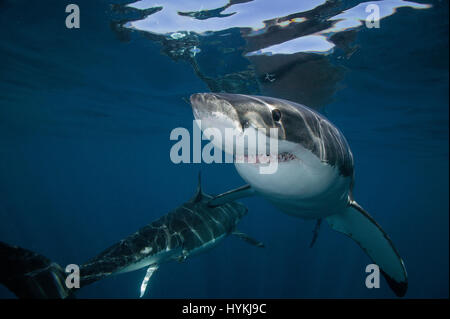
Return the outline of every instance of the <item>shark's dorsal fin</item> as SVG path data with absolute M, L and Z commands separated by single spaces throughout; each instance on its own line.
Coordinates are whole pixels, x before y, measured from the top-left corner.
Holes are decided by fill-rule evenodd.
M 204 193 L 203 195 L 201 184 L 201 171 L 199 171 L 198 178 L 198 184 L 197 189 L 195 194 L 191 200 L 191 201 L 195 203 L 201 201 L 201 198 L 202 200 Z

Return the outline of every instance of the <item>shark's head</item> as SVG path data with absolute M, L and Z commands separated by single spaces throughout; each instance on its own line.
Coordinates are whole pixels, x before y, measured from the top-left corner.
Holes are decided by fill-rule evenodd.
M 222 131 L 227 128 L 236 130 L 237 132 L 244 133 L 247 129 L 254 128 L 281 128 L 281 110 L 272 107 L 261 98 L 252 97 L 245 95 L 218 93 L 198 93 L 191 95 L 190 99 L 195 118 L 202 121 L 202 128 L 216 128 Z
M 345 176 L 353 176 L 353 162 L 351 152 L 345 139 L 339 130 L 323 116 L 310 108 L 290 101 L 270 97 L 220 93 L 197 93 L 190 97 L 195 119 L 200 121 L 204 137 L 209 138 L 214 145 L 227 153 L 231 150 L 236 156 L 236 140 L 248 140 L 247 136 L 257 136 L 257 143 L 252 146 L 244 142 L 245 147 L 243 161 L 235 161 L 238 172 L 254 189 L 264 192 L 288 194 L 292 192 L 308 194 L 316 191 L 310 184 L 317 185 L 317 175 L 327 171 L 321 168 L 330 168 L 330 174 L 334 174 L 332 170 L 336 169 L 339 174 Z M 206 133 L 209 128 L 220 131 L 222 139 L 210 138 Z M 268 162 L 274 165 L 275 169 L 261 170 Z M 236 139 L 227 139 L 227 130 L 232 131 Z M 260 140 L 261 136 L 265 138 L 265 147 L 261 147 Z M 276 143 L 275 158 L 271 147 Z M 324 182 L 320 189 L 331 186 Z M 253 153 L 256 158 L 251 160 Z M 291 185 L 297 185 L 296 190 Z
M 220 148 L 225 151 L 229 150 L 233 150 L 231 147 L 227 148 L 226 130 L 231 130 L 235 136 L 240 137 L 248 136 L 251 132 L 256 134 L 252 136 L 258 136 L 265 135 L 266 139 L 266 146 L 263 150 L 256 145 L 254 150 L 257 155 L 269 154 L 269 145 L 275 137 L 277 140 L 277 152 L 280 160 L 284 161 L 290 158 L 289 154 L 293 146 L 296 144 L 305 142 L 308 137 L 306 127 L 304 132 L 299 130 L 297 118 L 301 118 L 301 115 L 295 106 L 286 101 L 281 100 L 268 97 L 221 93 L 200 93 L 194 94 L 190 97 L 195 119 L 201 121 L 201 128 L 204 132 L 209 129 L 219 130 L 223 138 L 221 142 L 212 140 L 215 146 Z M 276 130 L 276 135 L 272 134 Z M 246 152 L 248 146 L 246 143 Z
M 287 162 L 294 158 L 299 149 L 304 153 L 305 149 L 322 162 L 338 168 L 345 177 L 353 174 L 353 161 L 350 149 L 342 133 L 327 119 L 322 115 L 306 106 L 285 100 L 271 97 L 221 93 L 197 93 L 190 97 L 195 119 L 201 121 L 201 129 L 204 131 L 210 128 L 218 129 L 225 137 L 225 129 L 230 129 L 238 136 L 245 136 L 249 132 L 256 130 L 258 135 L 262 132 L 268 137 L 267 144 L 271 143 L 274 138 L 272 131 L 276 130 L 278 162 Z M 213 140 L 214 145 L 225 151 L 226 142 L 219 143 Z M 224 137 L 223 141 L 229 142 Z M 256 154 L 260 153 L 257 149 Z

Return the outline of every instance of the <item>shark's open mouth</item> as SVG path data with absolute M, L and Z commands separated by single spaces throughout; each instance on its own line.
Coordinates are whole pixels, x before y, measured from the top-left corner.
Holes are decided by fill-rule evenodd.
M 235 156 L 235 163 L 240 163 L 265 164 L 277 161 L 278 163 L 282 162 L 286 162 L 294 160 L 298 160 L 298 159 L 294 154 L 287 152 L 281 152 L 283 153 L 275 154 L 268 154 L 246 155 L 239 155 Z

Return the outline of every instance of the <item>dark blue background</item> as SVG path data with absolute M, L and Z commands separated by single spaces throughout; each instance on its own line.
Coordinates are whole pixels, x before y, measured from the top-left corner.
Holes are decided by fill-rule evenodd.
M 181 126 L 192 129 L 191 108 L 182 98 L 208 89 L 186 62 L 176 62 L 160 54 L 160 46 L 141 36 L 133 36 L 132 42 L 120 42 L 109 27 L 108 3 L 104 1 L 78 1 L 82 12 L 81 30 L 67 30 L 64 25 L 66 1 L 2 1 L 0 6 L 0 240 L 36 251 L 63 265 L 82 262 L 189 199 L 195 191 L 197 171 L 202 170 L 204 191 L 217 194 L 243 183 L 231 164 L 173 164 L 169 159 L 171 129 Z M 427 10 L 400 9 L 394 16 L 384 19 L 379 30 L 361 30 L 356 41 L 360 48 L 344 65 L 348 70 L 333 103 L 323 111 L 346 135 L 354 154 L 356 165 L 355 197 L 387 231 L 403 257 L 409 274 L 409 289 L 406 298 L 448 297 L 448 243 L 448 5 L 436 1 L 437 7 Z M 365 288 L 365 267 L 371 261 L 354 242 L 333 231 L 324 223 L 315 247 L 308 248 L 314 224 L 282 214 L 261 198 L 243 199 L 250 211 L 238 228 L 264 242 L 266 249 L 258 249 L 234 238 L 227 238 L 215 249 L 184 262 L 164 264 L 152 279 L 146 297 L 328 297 L 390 298 L 394 296 L 383 280 L 380 289 Z M 109 278 L 80 290 L 78 297 L 136 298 L 145 269 Z M 4 287 L 0 287 L 0 297 L 13 297 Z

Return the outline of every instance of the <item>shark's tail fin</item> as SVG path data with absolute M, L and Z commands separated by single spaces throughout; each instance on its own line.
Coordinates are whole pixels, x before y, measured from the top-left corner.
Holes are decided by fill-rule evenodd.
M 36 253 L 17 246 L 13 246 L 0 242 L 0 284 L 3 284 L 19 298 L 33 298 L 46 299 L 73 298 L 74 296 L 70 289 L 65 285 L 65 279 L 66 275 L 63 269 L 57 264 L 45 257 Z

